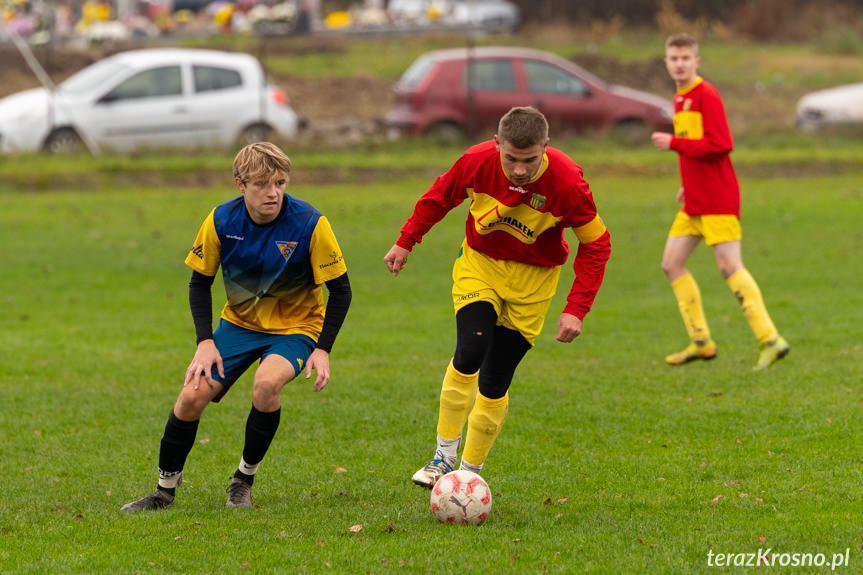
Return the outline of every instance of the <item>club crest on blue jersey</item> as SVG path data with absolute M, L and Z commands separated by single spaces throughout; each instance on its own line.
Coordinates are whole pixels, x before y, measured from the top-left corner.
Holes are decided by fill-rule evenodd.
M 285 259 L 285 261 L 289 261 L 297 246 L 298 242 L 294 241 L 292 242 L 276 241 L 275 243 Z

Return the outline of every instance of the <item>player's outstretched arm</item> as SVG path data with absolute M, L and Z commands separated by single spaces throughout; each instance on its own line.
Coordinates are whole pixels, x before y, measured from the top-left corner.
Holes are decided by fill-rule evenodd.
M 669 150 L 670 148 L 673 135 L 665 132 L 653 132 L 651 135 L 651 139 L 655 147 L 660 150 Z
M 406 249 L 394 244 L 384 258 L 384 262 L 391 273 L 396 277 L 397 277 L 399 273 L 406 265 L 407 259 L 410 252 Z
M 224 379 L 224 369 L 222 359 L 213 339 L 206 339 L 199 342 L 195 355 L 188 368 L 185 376 L 184 387 L 190 383 L 192 383 L 195 390 L 199 388 L 202 375 L 211 389 L 215 389 L 217 384 L 212 378 L 212 371 L 214 366 L 216 367 L 220 376 Z
M 568 343 L 572 342 L 575 338 L 579 336 L 582 330 L 582 320 L 574 315 L 563 312 L 559 318 L 558 327 L 559 331 L 556 339 L 561 342 Z
M 329 353 L 322 349 L 316 348 L 311 354 L 306 362 L 305 375 L 305 379 L 311 379 L 313 369 L 316 373 L 316 377 L 313 386 L 315 392 L 321 391 L 326 386 L 330 379 Z

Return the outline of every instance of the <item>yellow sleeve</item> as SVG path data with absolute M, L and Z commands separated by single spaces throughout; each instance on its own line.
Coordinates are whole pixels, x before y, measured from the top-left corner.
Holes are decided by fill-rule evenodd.
M 579 242 L 583 244 L 590 243 L 600 238 L 606 232 L 606 227 L 598 214 L 593 220 L 582 226 L 573 228 Z
M 320 284 L 343 275 L 347 270 L 342 253 L 329 222 L 326 217 L 321 216 L 312 235 L 310 245 L 310 257 L 315 283 Z
M 204 275 L 211 276 L 215 276 L 218 270 L 221 259 L 221 244 L 216 231 L 214 221 L 215 208 L 207 217 L 200 228 L 192 248 L 186 258 L 184 263 L 194 270 Z

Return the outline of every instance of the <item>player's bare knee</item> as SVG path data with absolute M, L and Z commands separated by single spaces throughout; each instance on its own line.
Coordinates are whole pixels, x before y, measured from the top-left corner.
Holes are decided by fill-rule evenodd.
M 663 259 L 661 263 L 661 268 L 663 272 L 669 280 L 673 280 L 673 279 L 682 275 L 685 268 L 678 263 L 671 260 Z
M 193 421 L 199 419 L 210 399 L 205 390 L 200 387 L 197 391 L 187 385 L 183 390 L 178 398 L 174 408 L 175 415 L 182 420 L 187 421 Z
M 260 377 L 256 376 L 253 385 L 253 402 L 257 405 L 269 405 L 278 400 L 279 394 L 285 382 L 269 377 Z

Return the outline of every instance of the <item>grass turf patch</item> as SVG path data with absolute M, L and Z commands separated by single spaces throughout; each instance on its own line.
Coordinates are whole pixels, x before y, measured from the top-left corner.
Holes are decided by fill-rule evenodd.
M 661 358 L 687 343 L 673 297 L 659 268 L 662 245 L 675 210 L 676 177 L 590 175 L 589 179 L 614 243 L 606 280 L 579 340 L 567 346 L 554 341 L 556 321 L 573 275 L 568 261 L 543 334 L 516 373 L 508 419 L 485 468 L 495 498 L 491 516 L 479 530 L 438 525 L 428 509 L 428 492 L 411 485 L 409 477 L 432 453 L 440 379 L 454 347 L 454 325 L 449 294 L 451 265 L 463 235 L 464 205 L 451 214 L 415 249 L 403 274 L 392 279 L 381 261 L 428 179 L 413 177 L 366 185 L 294 185 L 288 191 L 315 204 L 329 217 L 345 252 L 355 300 L 332 356 L 333 381 L 318 395 L 302 377 L 284 388 L 282 424 L 254 488 L 255 510 L 224 510 L 225 489 L 240 455 L 252 379 L 246 374 L 222 403 L 206 410 L 174 509 L 130 517 L 118 513 L 121 504 L 148 493 L 155 486 L 158 440 L 194 349 L 194 332 L 186 301 L 189 270 L 181 263 L 206 212 L 234 194 L 227 177 L 223 186 L 183 190 L 124 187 L 0 194 L 1 258 L 0 399 L 4 405 L 0 449 L 7 470 L 0 519 L 0 570 L 44 573 L 81 571 L 256 572 L 499 572 L 694 573 L 706 572 L 708 552 L 842 552 L 849 547 L 852 570 L 860 567 L 860 455 L 853 439 L 861 434 L 859 365 L 863 354 L 858 338 L 863 306 L 857 267 L 863 237 L 857 221 L 863 195 L 857 175 L 743 180 L 744 260 L 760 285 L 774 321 L 793 346 L 790 356 L 766 372 L 752 373 L 758 346 L 707 250 L 700 247 L 691 261 L 720 352 L 718 359 L 673 370 Z M 217 281 L 216 308 L 224 300 Z

